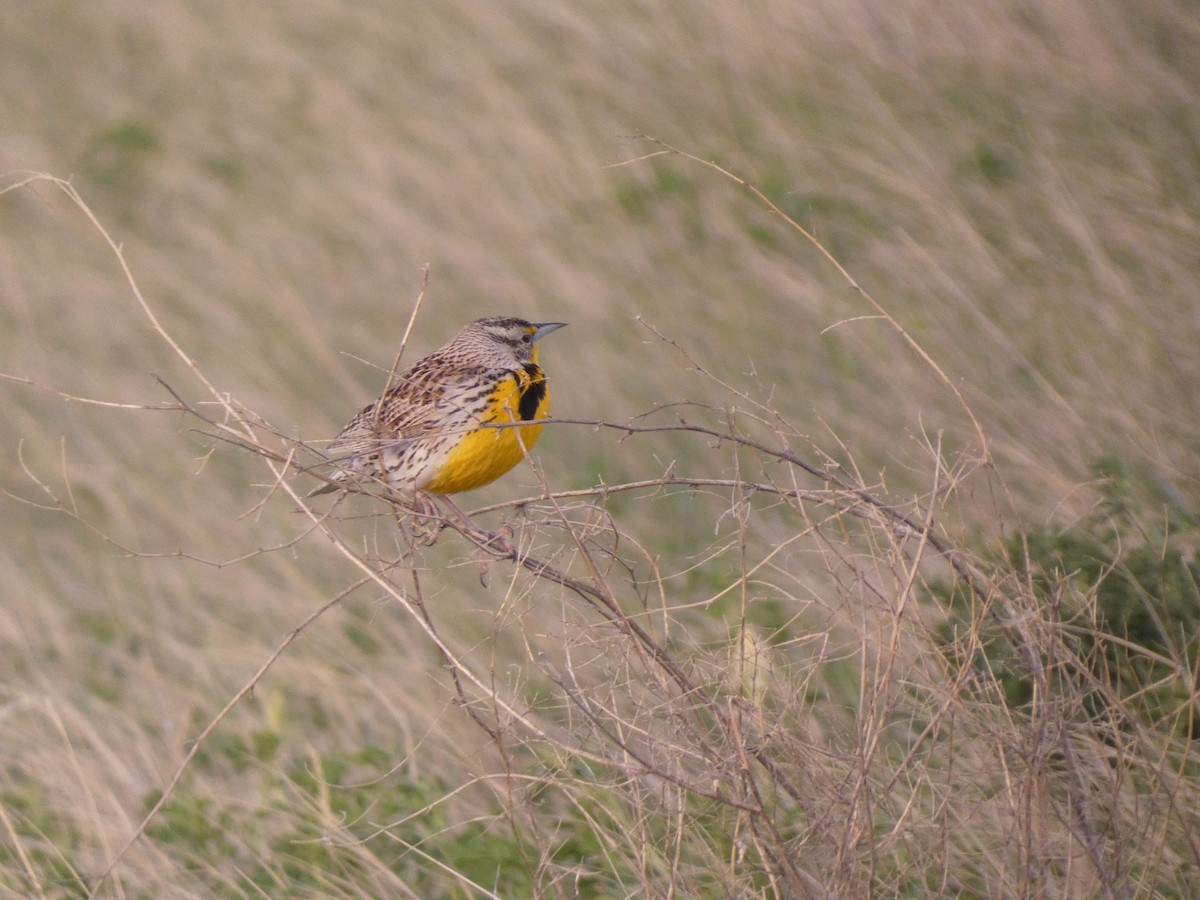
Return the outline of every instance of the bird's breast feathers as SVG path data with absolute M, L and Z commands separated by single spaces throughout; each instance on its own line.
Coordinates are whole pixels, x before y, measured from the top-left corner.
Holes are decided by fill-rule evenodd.
M 502 373 L 491 384 L 477 413 L 473 413 L 464 435 L 447 446 L 444 456 L 429 468 L 424 478 L 418 480 L 417 487 L 430 493 L 456 493 L 486 484 L 508 471 L 523 459 L 539 438 L 544 426 L 535 422 L 544 418 L 548 409 L 549 395 L 543 373 L 534 363 Z

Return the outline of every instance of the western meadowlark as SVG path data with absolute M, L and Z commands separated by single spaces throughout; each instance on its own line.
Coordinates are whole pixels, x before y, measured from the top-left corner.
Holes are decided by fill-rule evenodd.
M 378 479 L 401 491 L 443 495 L 470 490 L 494 481 L 518 464 L 540 436 L 550 400 L 545 375 L 538 363 L 540 339 L 566 323 L 532 323 L 513 316 L 477 319 L 458 332 L 448 343 L 400 373 L 379 400 L 364 407 L 327 448 L 340 467 L 329 475 L 332 481 L 309 495 L 354 488 L 354 483 Z

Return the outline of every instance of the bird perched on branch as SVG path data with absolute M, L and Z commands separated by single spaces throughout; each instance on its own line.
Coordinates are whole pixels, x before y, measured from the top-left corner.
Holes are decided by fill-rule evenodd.
M 330 482 L 311 493 L 310 497 L 377 480 L 401 491 L 445 495 L 474 489 L 496 480 L 520 462 L 541 435 L 549 401 L 546 378 L 540 366 L 538 341 L 566 323 L 532 323 L 516 317 L 481 318 L 464 327 L 448 343 L 397 375 L 380 399 L 366 406 L 329 445 L 328 452 L 339 467 L 329 475 Z

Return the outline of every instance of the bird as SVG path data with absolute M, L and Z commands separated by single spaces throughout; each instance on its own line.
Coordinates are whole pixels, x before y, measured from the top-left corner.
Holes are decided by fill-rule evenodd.
M 338 467 L 329 474 L 329 482 L 310 493 L 310 497 L 339 490 L 361 490 L 368 482 L 382 482 L 404 494 L 448 495 L 471 490 L 493 482 L 519 464 L 541 435 L 549 404 L 548 382 L 539 362 L 539 340 L 566 325 L 560 322 L 535 323 L 511 316 L 481 318 L 463 327 L 446 344 L 396 375 L 379 399 L 365 406 L 328 446 L 328 452 Z

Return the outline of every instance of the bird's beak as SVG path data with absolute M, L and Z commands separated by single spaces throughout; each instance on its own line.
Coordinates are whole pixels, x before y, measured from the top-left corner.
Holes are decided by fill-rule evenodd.
M 536 330 L 533 334 L 533 340 L 535 343 L 547 335 L 554 331 L 564 327 L 568 323 L 552 323 L 536 323 Z

